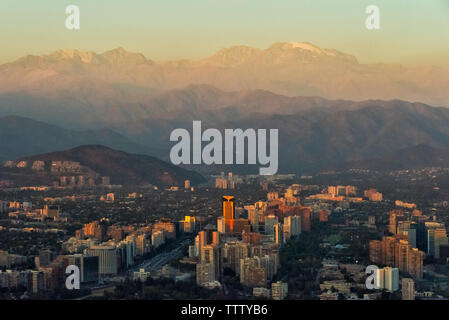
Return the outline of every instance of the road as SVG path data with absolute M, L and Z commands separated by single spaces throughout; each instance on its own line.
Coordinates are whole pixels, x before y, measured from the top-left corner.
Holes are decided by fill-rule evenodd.
M 150 259 L 136 266 L 134 266 L 127 271 L 131 273 L 135 271 L 138 271 L 143 268 L 146 272 L 156 270 L 163 266 L 171 260 L 175 258 L 181 254 L 183 250 L 192 240 L 186 239 L 176 248 L 169 252 L 165 252 L 161 253 Z

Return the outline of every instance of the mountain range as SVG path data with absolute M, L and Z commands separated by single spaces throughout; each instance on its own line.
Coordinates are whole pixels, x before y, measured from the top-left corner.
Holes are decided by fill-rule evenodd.
M 449 168 L 449 149 L 439 149 L 430 147 L 426 145 L 418 145 L 413 147 L 407 148 L 392 152 L 381 157 L 345 163 L 340 165 L 334 166 L 330 169 L 335 170 L 361 169 L 378 171 L 395 170 L 402 170 L 419 169 L 427 167 L 442 167 Z
M 221 50 L 212 56 L 201 60 L 153 61 L 138 53 L 132 53 L 119 48 L 101 54 L 71 50 L 60 50 L 50 54 L 38 56 L 27 56 L 0 66 L 0 161 L 86 145 L 97 144 L 131 153 L 152 155 L 169 162 L 170 134 L 174 128 L 191 129 L 193 120 L 201 120 L 204 128 L 279 129 L 279 172 L 307 172 L 344 164 L 355 164 L 365 160 L 382 159 L 402 150 L 420 151 L 412 148 L 420 145 L 441 150 L 449 149 L 449 109 L 443 106 L 449 106 L 449 70 L 436 67 L 409 68 L 397 65 L 375 64 L 361 64 L 354 56 L 334 50 L 321 48 L 309 43 L 275 43 L 265 50 L 242 46 Z M 230 170 L 247 170 L 252 171 L 252 167 L 238 166 Z M 189 169 L 203 169 L 192 165 Z
M 212 127 L 222 130 L 229 128 L 279 129 L 279 162 L 280 172 L 305 172 L 319 170 L 334 165 L 370 159 L 381 158 L 395 152 L 420 145 L 444 150 L 449 148 L 449 109 L 441 107 L 433 107 L 419 103 L 411 103 L 399 100 L 387 101 L 374 100 L 359 102 L 326 100 L 317 98 L 286 98 L 263 92 L 271 98 L 271 102 L 267 104 L 273 106 L 279 103 L 279 110 L 274 113 L 264 113 L 263 104 L 240 104 L 208 113 L 209 108 L 195 109 L 197 105 L 212 105 L 206 103 L 196 95 L 190 95 L 192 87 L 186 92 L 178 92 L 178 96 L 188 95 L 192 104 L 188 103 L 175 112 L 176 116 L 168 119 L 154 118 L 124 123 L 111 128 L 94 131 L 79 131 L 69 130 L 23 118 L 11 117 L 0 119 L 4 147 L 0 154 L 4 160 L 30 154 L 57 150 L 78 144 L 85 144 L 92 140 L 124 151 L 151 154 L 165 161 L 169 161 L 170 148 L 175 144 L 169 141 L 170 132 L 176 128 L 185 128 L 190 131 L 192 127 L 192 117 L 202 121 L 203 130 Z M 229 170 L 243 170 L 256 171 L 257 165 L 254 169 L 240 166 L 235 166 Z M 256 109 L 258 105 L 261 112 L 246 112 L 244 108 Z M 177 105 L 172 98 L 168 100 L 173 102 L 166 105 L 177 109 Z M 287 107 L 293 99 L 292 108 Z M 199 169 L 197 165 L 188 169 Z M 214 171 L 223 171 L 222 167 Z
M 246 91 L 263 90 L 290 97 L 301 96 L 317 96 L 328 99 L 364 100 L 371 99 L 416 101 L 438 106 L 449 106 L 449 69 L 429 66 L 411 68 L 398 65 L 380 64 L 361 64 L 354 56 L 331 49 L 324 49 L 306 42 L 274 43 L 264 50 L 245 46 L 239 46 L 223 49 L 208 58 L 197 60 L 153 61 L 138 53 L 133 53 L 119 48 L 102 53 L 82 52 L 71 48 L 39 56 L 28 55 L 17 60 L 0 66 L 0 115 L 16 115 L 76 128 L 92 128 L 152 117 L 156 113 L 165 111 L 157 108 L 158 100 L 170 90 L 182 89 L 190 85 L 206 84 L 223 91 Z
M 78 131 L 74 130 L 68 130 L 61 127 L 23 117 L 13 116 L 0 117 L 0 162 L 25 156 L 29 156 L 42 153 L 71 148 L 81 145 L 99 144 L 130 152 L 139 153 L 148 153 L 149 148 L 138 144 L 118 133 L 106 128 L 102 129 Z

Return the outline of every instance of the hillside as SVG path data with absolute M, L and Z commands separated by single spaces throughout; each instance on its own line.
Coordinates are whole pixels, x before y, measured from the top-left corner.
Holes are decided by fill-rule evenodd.
M 382 157 L 364 160 L 345 163 L 341 165 L 331 167 L 331 169 L 336 170 L 361 169 L 381 171 L 394 170 L 419 169 L 429 167 L 436 167 L 449 168 L 449 149 L 439 149 L 424 145 L 418 145 L 413 147 L 399 150 L 386 155 Z
M 38 183 L 39 185 L 59 180 L 60 176 L 77 176 L 81 175 L 98 179 L 103 176 L 109 176 L 112 184 L 133 185 L 140 185 L 151 184 L 159 186 L 174 185 L 183 185 L 185 180 L 191 180 L 193 185 L 204 181 L 203 177 L 196 173 L 177 167 L 151 156 L 132 154 L 98 145 L 90 145 L 82 146 L 67 150 L 19 158 L 4 164 L 0 171 L 0 177 L 24 184 Z M 58 168 L 52 161 L 71 161 L 70 168 Z
M 80 145 L 99 144 L 118 149 L 130 152 L 143 153 L 147 153 L 151 150 L 136 143 L 122 135 L 109 129 L 86 130 L 82 131 L 69 130 L 43 122 L 33 120 L 28 118 L 14 116 L 0 117 L 0 162 L 25 156 L 72 148 Z

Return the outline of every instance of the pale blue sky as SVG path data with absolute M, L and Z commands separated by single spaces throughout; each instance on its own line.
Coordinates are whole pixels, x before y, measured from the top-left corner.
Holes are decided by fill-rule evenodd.
M 121 46 L 128 50 L 140 52 L 150 59 L 159 60 L 187 58 L 194 59 L 209 56 L 220 48 L 243 44 L 263 49 L 278 41 L 307 41 L 326 48 L 334 48 L 354 55 L 362 62 L 390 62 L 449 65 L 449 0 L 125 0 L 0 0 L 0 42 L 2 46 L 0 53 L 0 63 L 13 60 L 26 54 L 41 54 L 64 48 L 71 48 L 100 52 Z M 69 32 L 65 27 L 65 7 L 70 4 L 79 5 L 81 13 L 81 30 Z M 381 12 L 381 30 L 371 32 L 364 27 L 366 17 L 365 9 L 368 4 L 379 5 Z

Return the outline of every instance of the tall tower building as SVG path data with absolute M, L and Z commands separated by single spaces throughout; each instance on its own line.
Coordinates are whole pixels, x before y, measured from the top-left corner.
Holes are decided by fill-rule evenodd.
M 253 231 L 258 231 L 259 223 L 259 212 L 254 205 L 249 205 L 251 206 L 245 206 L 246 211 L 247 209 L 248 215 L 248 220 L 250 221 Z
M 234 227 L 235 213 L 235 200 L 234 196 L 223 196 L 222 201 L 223 199 L 223 216 L 225 220 L 225 226 L 226 232 L 233 232 Z
M 278 223 L 274 225 L 274 242 L 279 245 L 281 245 L 284 243 L 284 239 L 283 234 L 284 234 L 283 229 L 283 225 L 280 223 Z
M 301 207 L 300 211 L 301 221 L 301 231 L 307 231 L 305 232 L 311 231 L 311 209 L 308 207 Z
M 381 261 L 383 260 L 382 255 L 382 241 L 376 240 L 371 240 L 369 243 L 369 251 L 370 261 L 376 264 L 380 264 L 384 263 Z
M 439 251 L 440 245 L 444 244 L 448 244 L 448 239 L 445 228 L 444 224 L 433 222 L 426 222 L 427 236 L 427 254 L 437 259 L 440 257 Z
M 381 289 L 385 288 L 385 270 L 384 268 L 380 268 L 376 270 L 377 275 L 375 284 L 377 289 Z
M 407 259 L 409 247 L 410 247 L 408 241 L 404 240 L 400 240 L 399 242 L 396 242 L 395 247 L 395 266 L 399 268 L 401 270 L 406 270 L 407 266 Z
M 215 279 L 219 279 L 221 267 L 219 250 L 217 246 L 210 245 L 206 245 L 201 248 L 201 263 L 203 264 L 205 263 L 210 264 L 214 267 L 214 271 Z
M 412 248 L 408 250 L 407 267 L 407 272 L 414 277 L 418 279 L 422 279 L 423 277 L 423 260 L 424 252 L 419 250 L 416 248 Z
M 287 216 L 289 217 L 284 217 L 284 229 L 285 239 L 289 239 L 291 237 L 299 235 L 301 232 L 301 217 L 299 216 Z
M 196 266 L 196 282 L 199 286 L 212 282 L 216 280 L 215 275 L 215 267 L 213 263 L 198 263 Z
M 271 214 L 265 217 L 265 234 L 273 234 L 274 230 L 274 226 L 278 223 L 278 217 L 272 214 Z
M 395 213 L 390 211 L 389 220 L 389 232 L 393 234 L 396 234 L 396 215 Z
M 382 264 L 384 264 L 388 266 L 394 266 L 395 264 L 395 247 L 396 239 L 393 237 L 384 237 L 382 243 L 383 246 L 382 251 L 383 256 L 382 259 Z

